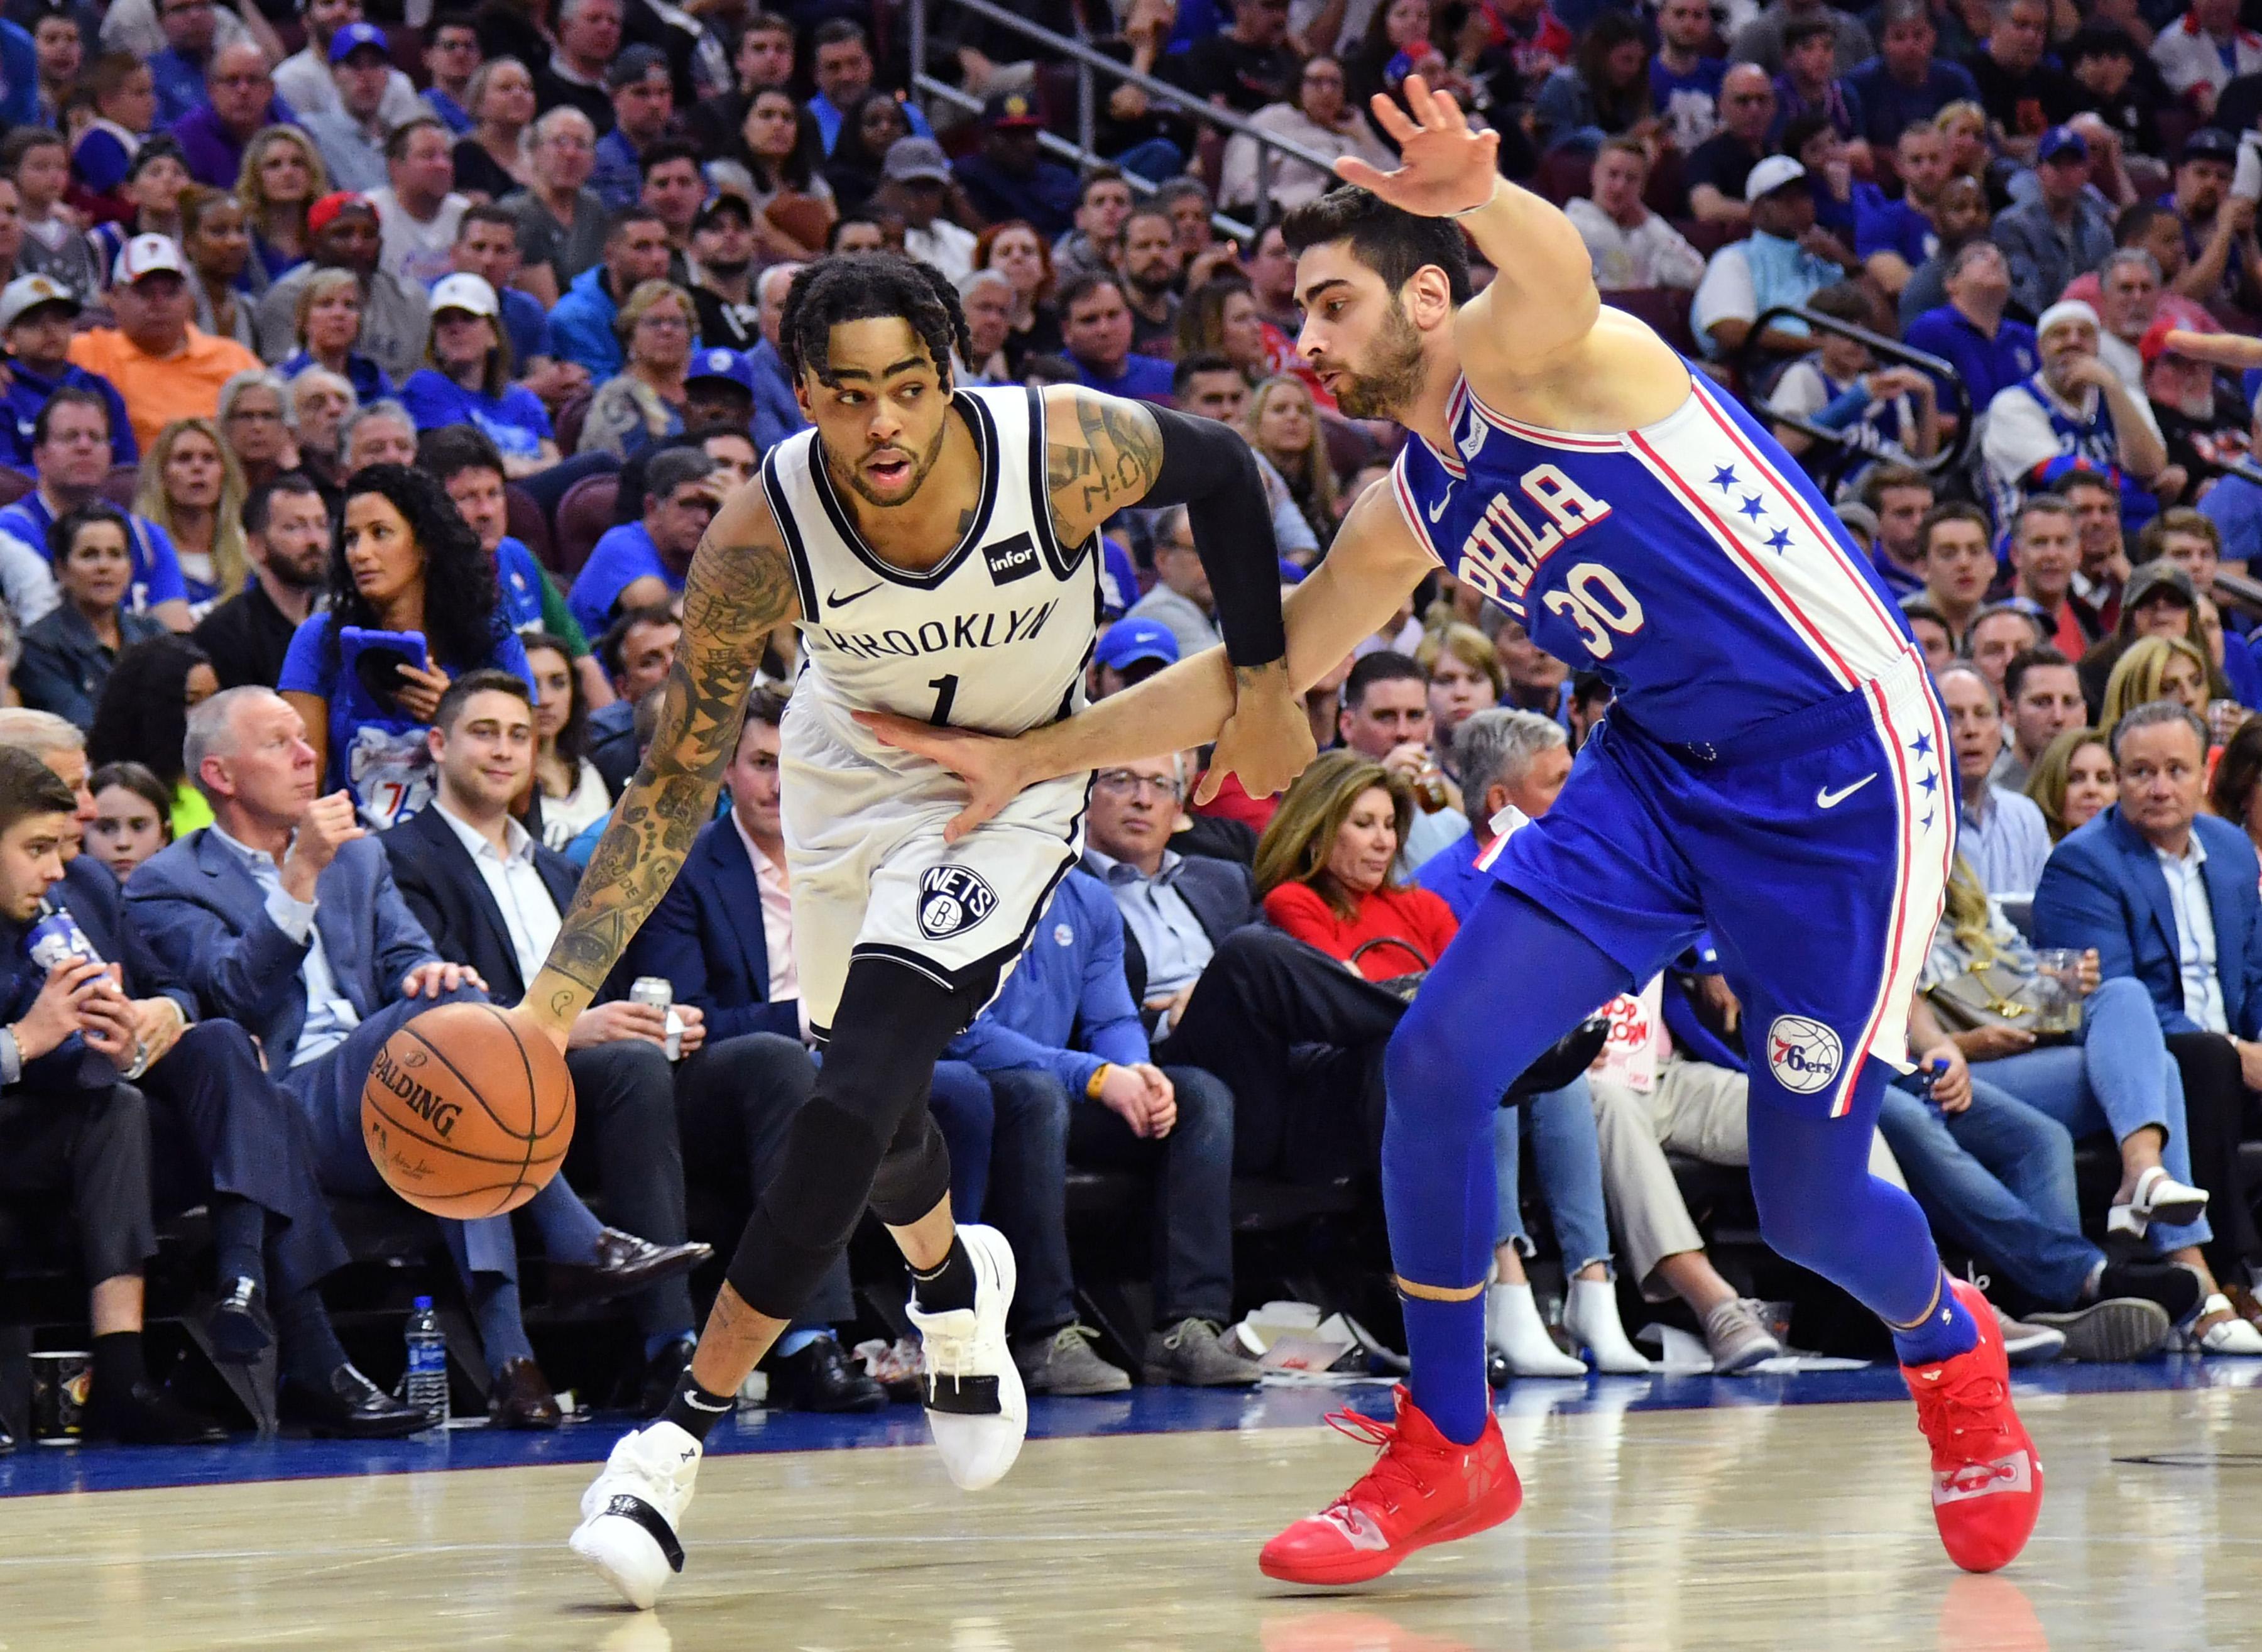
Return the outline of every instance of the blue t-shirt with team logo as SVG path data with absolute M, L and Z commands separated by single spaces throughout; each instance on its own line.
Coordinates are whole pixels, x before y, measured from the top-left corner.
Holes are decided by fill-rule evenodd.
M 555 436 L 549 415 L 537 397 L 522 385 L 510 385 L 496 398 L 470 391 L 435 369 L 424 368 L 413 374 L 400 388 L 400 398 L 420 431 L 467 423 L 487 436 L 505 458 L 539 458 L 542 443 Z
M 1660 58 L 1653 57 L 1649 69 L 1652 105 L 1666 124 L 1675 146 L 1685 155 L 1721 130 L 1718 106 L 1722 83 L 1727 65 L 1723 58 L 1700 58 L 1695 67 L 1685 74 L 1670 69 Z

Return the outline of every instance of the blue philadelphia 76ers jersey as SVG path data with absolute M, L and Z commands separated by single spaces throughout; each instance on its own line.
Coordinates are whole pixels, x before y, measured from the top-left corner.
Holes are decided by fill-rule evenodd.
M 1693 371 L 1689 400 L 1662 421 L 1618 436 L 1581 435 L 1529 427 L 1484 407 L 1461 381 L 1451 401 L 1452 451 L 1440 452 L 1418 437 L 1405 444 L 1392 480 L 1406 519 L 1441 566 L 1513 615 L 1542 649 L 1605 677 L 1629 718 L 1657 738 L 1689 743 L 1722 740 L 1883 676 L 1915 653 L 1905 624 L 1872 567 L 1794 460 L 1729 398 Z

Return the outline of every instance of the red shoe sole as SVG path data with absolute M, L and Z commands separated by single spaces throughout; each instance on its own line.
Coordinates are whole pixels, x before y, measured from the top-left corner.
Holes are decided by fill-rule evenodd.
M 1466 1538 L 1509 1521 L 1521 1510 L 1521 1484 L 1512 1475 L 1497 1494 L 1434 1529 L 1414 1533 L 1387 1550 L 1355 1552 L 1325 1562 L 1300 1562 L 1260 1553 L 1259 1569 L 1269 1578 L 1293 1583 L 1335 1586 L 1362 1583 L 1387 1574 L 1415 1553 L 1430 1547 Z

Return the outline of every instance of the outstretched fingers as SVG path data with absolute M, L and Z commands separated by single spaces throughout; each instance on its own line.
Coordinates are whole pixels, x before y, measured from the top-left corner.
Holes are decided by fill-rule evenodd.
M 1361 158 L 1348 155 L 1338 157 L 1333 165 L 1336 175 L 1344 182 L 1377 192 L 1383 184 L 1396 174 L 1384 172 Z
M 1375 93 L 1371 99 L 1371 107 L 1376 119 L 1388 136 L 1401 147 L 1415 137 L 1421 129 L 1387 93 Z M 1408 86 L 1418 83 L 1418 77 L 1409 77 Z

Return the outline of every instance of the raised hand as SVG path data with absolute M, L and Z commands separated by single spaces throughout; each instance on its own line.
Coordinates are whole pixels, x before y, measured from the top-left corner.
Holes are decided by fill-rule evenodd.
M 2167 333 L 2165 343 L 2167 350 L 2192 360 L 2234 369 L 2262 366 L 2262 339 L 2229 333 L 2206 333 L 2178 328 Z
M 1432 90 L 1423 76 L 1409 75 L 1403 84 L 1407 108 L 1402 111 L 1387 97 L 1379 93 L 1370 100 L 1374 118 L 1400 148 L 1401 167 L 1387 173 L 1355 156 L 1338 157 L 1334 169 L 1344 181 L 1367 189 L 1390 205 L 1423 216 L 1444 217 L 1486 205 L 1498 183 L 1498 133 L 1472 129 L 1451 93 Z

